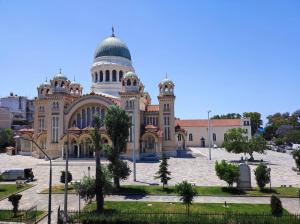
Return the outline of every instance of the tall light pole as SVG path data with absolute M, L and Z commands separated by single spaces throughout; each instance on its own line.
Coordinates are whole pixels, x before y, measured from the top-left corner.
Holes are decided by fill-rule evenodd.
M 51 224 L 51 205 L 52 189 L 52 161 L 51 159 L 45 152 L 33 139 L 21 137 L 22 136 L 14 136 L 14 139 L 21 139 L 23 140 L 32 142 L 46 157 L 49 160 L 50 164 L 49 182 L 49 191 L 48 208 L 48 224 Z
M 64 198 L 64 223 L 67 223 L 67 211 L 68 195 L 68 176 L 69 178 L 68 166 L 69 150 L 69 131 L 67 131 L 67 143 L 66 156 L 65 173 L 65 181 Z
M 211 160 L 211 129 L 210 131 L 211 127 L 210 116 L 211 110 L 208 110 L 208 139 L 209 153 L 209 160 Z
M 136 112 L 135 107 L 135 102 L 134 104 L 136 97 L 135 99 L 134 97 L 129 99 L 132 104 L 131 103 L 133 111 L 132 116 L 132 120 L 133 120 L 132 124 L 133 130 L 133 150 L 132 154 L 133 164 L 133 180 L 136 181 L 136 162 L 135 147 L 136 149 L 135 140 L 135 132 L 136 132 L 135 117 L 136 115 L 135 110 Z

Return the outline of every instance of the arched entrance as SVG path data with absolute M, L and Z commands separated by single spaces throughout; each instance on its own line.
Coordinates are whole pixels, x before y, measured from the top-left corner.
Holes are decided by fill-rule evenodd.
M 158 152 L 158 140 L 157 136 L 153 133 L 145 133 L 142 137 L 142 150 L 141 148 L 142 153 L 154 153 Z

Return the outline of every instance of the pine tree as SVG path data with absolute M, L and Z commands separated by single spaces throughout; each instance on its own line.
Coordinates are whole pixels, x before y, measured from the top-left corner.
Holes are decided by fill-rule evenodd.
M 166 157 L 163 155 L 161 163 L 160 163 L 158 172 L 156 174 L 155 179 L 160 179 L 160 180 L 163 185 L 163 190 L 164 188 L 164 187 L 168 182 L 171 178 L 169 177 L 171 174 L 171 173 L 168 169 L 167 157 Z

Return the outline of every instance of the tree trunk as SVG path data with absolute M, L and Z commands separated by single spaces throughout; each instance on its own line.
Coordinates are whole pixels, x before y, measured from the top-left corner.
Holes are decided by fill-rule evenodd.
M 164 186 L 165 185 L 163 181 L 163 191 L 165 189 Z
M 104 202 L 104 198 L 102 184 L 102 174 L 100 158 L 100 150 L 98 149 L 95 150 L 96 164 L 96 184 L 95 182 L 96 188 L 96 197 L 97 211 L 98 213 L 102 213 L 103 211 Z
M 114 187 L 117 192 L 120 190 L 120 181 L 118 177 L 114 175 L 113 179 L 114 183 Z

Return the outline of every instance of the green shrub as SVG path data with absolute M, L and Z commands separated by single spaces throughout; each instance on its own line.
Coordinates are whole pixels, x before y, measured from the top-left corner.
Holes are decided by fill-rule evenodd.
M 8 200 L 12 203 L 14 216 L 15 218 L 17 215 L 19 206 L 19 202 L 22 197 L 22 195 L 20 194 L 12 194 L 14 195 L 10 195 L 8 198 Z
M 262 163 L 260 163 L 257 167 L 254 172 L 257 183 L 261 191 L 265 186 L 266 184 L 270 183 L 271 168 L 267 168 L 267 166 Z
M 181 196 L 180 199 L 186 206 L 186 210 L 189 215 L 189 207 L 193 200 L 194 196 L 198 195 L 197 194 L 197 191 L 193 188 L 191 184 L 186 181 L 184 181 L 181 183 L 176 185 L 175 188 L 176 192 Z
M 60 181 L 61 183 L 65 183 L 65 171 L 61 171 Z M 68 170 L 68 175 L 67 179 L 68 183 L 72 181 L 72 175 Z
M 218 161 L 216 161 L 215 166 L 216 173 L 218 177 L 228 183 L 229 186 L 232 187 L 234 183 L 237 183 L 239 179 L 240 174 L 239 171 L 239 167 L 236 165 L 228 163 L 224 160 L 222 160 L 219 164 Z
M 278 217 L 283 215 L 283 209 L 281 201 L 277 196 L 273 195 L 271 197 L 271 212 L 273 216 L 277 216 Z

